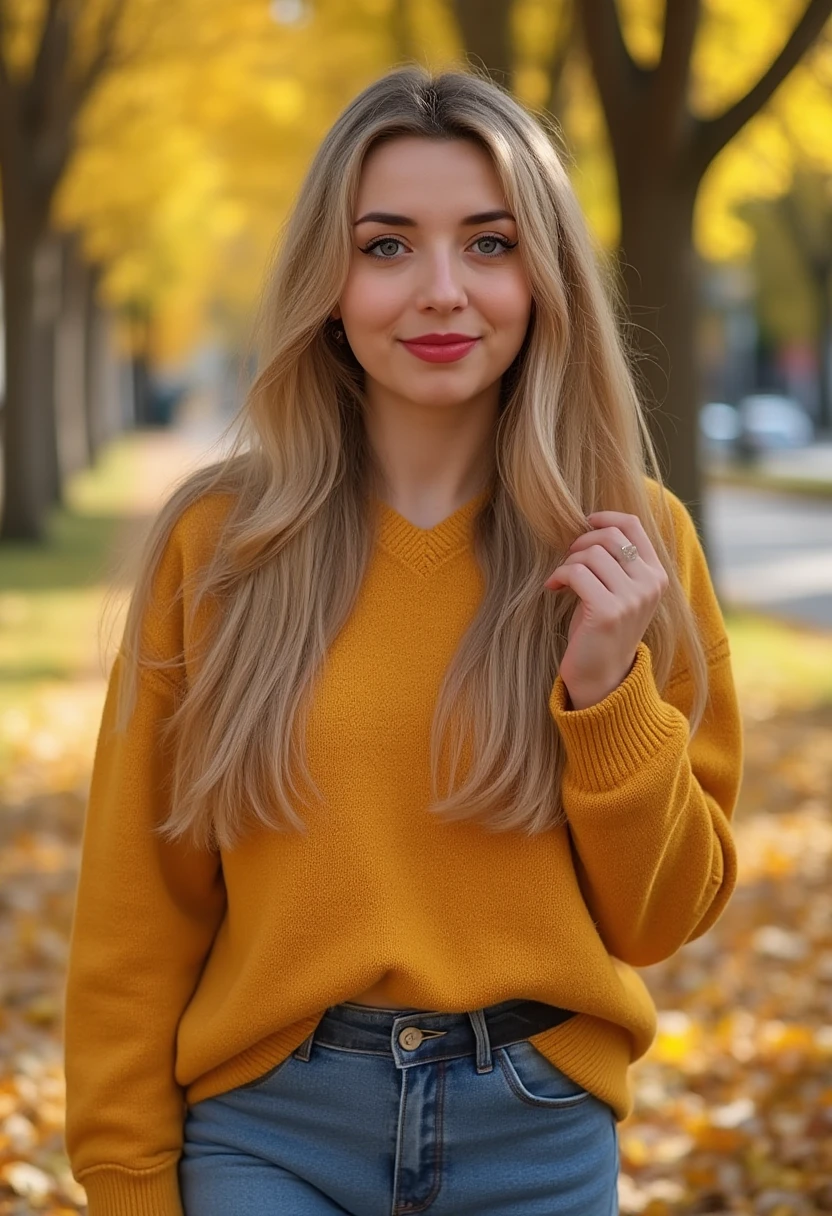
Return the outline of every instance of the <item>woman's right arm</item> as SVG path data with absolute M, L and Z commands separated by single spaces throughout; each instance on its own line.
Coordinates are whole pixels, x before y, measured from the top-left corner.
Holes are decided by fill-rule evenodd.
M 166 675 L 144 669 L 139 677 L 135 710 L 125 733 L 113 732 L 123 657 L 119 653 L 111 673 L 94 762 L 71 939 L 65 1006 L 66 1144 L 74 1175 L 87 1191 L 90 1216 L 182 1216 L 177 1177 L 185 1108 L 183 1093 L 174 1076 L 177 1025 L 197 983 L 225 909 L 225 891 L 218 854 L 164 841 L 151 830 L 165 818 L 168 809 L 169 757 L 161 742 L 161 727 L 174 711 L 178 689 Z M 176 545 L 163 559 L 162 581 L 175 578 Z

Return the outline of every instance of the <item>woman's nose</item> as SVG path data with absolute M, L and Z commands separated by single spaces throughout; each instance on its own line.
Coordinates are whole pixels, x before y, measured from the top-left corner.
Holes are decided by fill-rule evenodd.
M 465 306 L 467 302 L 467 295 L 463 281 L 463 270 L 454 254 L 442 251 L 426 259 L 419 287 L 419 306 L 447 310 Z

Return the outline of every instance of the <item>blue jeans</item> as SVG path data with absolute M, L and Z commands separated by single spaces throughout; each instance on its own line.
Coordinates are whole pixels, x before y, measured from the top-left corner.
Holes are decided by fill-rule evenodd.
M 179 1180 L 185 1216 L 405 1216 L 426 1211 L 432 1216 L 618 1216 L 619 1143 L 614 1110 L 555 1067 L 526 1039 L 492 1049 L 482 1013 L 404 1013 L 345 1002 L 329 1008 L 311 1036 L 274 1069 L 250 1083 L 191 1105 L 186 1112 Z M 401 1034 L 409 1025 L 446 1033 L 433 1037 Z M 510 1000 L 489 1008 L 496 1010 L 522 1004 Z

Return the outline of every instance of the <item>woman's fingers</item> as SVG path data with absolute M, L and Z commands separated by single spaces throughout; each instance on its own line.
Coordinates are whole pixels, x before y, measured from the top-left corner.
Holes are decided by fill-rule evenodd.
M 626 568 L 604 544 L 595 543 L 578 550 L 573 550 L 562 565 L 584 564 L 594 573 L 601 584 L 612 594 L 626 597 L 630 589 L 632 574 L 628 568 L 636 563 L 626 563 Z
M 619 527 L 607 527 L 592 530 L 579 536 L 570 546 L 568 551 L 569 555 L 585 552 L 596 546 L 601 546 L 625 571 L 630 577 L 634 573 L 633 568 L 638 562 L 644 560 L 640 550 L 636 561 L 626 561 L 623 557 L 622 548 L 632 543 Z
M 625 543 L 635 544 L 641 559 L 655 569 L 664 570 L 639 517 L 629 513 L 609 511 L 593 512 L 586 517 L 595 529 L 617 528 L 626 538 Z
M 587 603 L 603 607 L 603 602 L 597 598 L 601 590 L 618 602 L 608 606 L 611 615 L 652 613 L 669 583 L 669 579 L 638 517 L 621 512 L 598 512 L 587 516 L 588 521 L 596 526 L 576 539 L 570 547 L 564 561 L 543 585 L 551 589 L 565 585 L 571 586 Z M 567 579 L 564 573 L 575 566 L 586 569 L 594 578 Z M 638 552 L 635 559 L 625 559 L 621 549 L 634 544 Z
M 565 586 L 573 590 L 582 603 L 570 617 L 568 643 L 560 663 L 560 671 L 573 705 L 578 708 L 597 703 L 621 683 L 631 669 L 635 653 L 669 580 L 638 517 L 619 512 L 598 512 L 586 517 L 592 529 L 576 539 L 562 564 L 557 567 L 544 585 L 555 591 Z M 632 561 L 624 558 L 621 548 L 636 545 L 637 555 Z
M 564 586 L 571 588 L 584 603 L 600 606 L 615 600 L 614 595 L 587 563 L 567 560 L 560 565 L 546 581 L 545 586 L 552 590 Z

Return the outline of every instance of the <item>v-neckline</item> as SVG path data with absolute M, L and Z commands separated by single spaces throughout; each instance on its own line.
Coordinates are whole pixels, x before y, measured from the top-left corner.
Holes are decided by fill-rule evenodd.
M 381 498 L 375 500 L 379 515 L 378 543 L 418 573 L 426 575 L 451 556 L 469 545 L 472 537 L 474 517 L 489 496 L 491 490 L 487 487 L 431 528 L 421 528 L 403 516 Z

